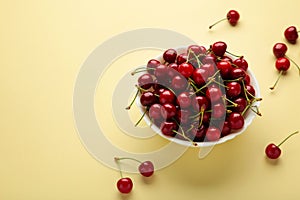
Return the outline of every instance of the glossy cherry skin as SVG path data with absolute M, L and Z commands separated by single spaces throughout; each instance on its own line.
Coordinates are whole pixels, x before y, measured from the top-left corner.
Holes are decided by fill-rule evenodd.
M 195 111 L 196 110 L 198 112 L 202 111 L 201 110 L 201 107 L 204 111 L 210 108 L 210 102 L 208 98 L 204 96 L 197 96 L 194 98 L 192 98 L 192 105 Z
M 162 133 L 163 134 L 167 136 L 169 136 L 173 137 L 177 134 L 172 130 L 175 130 L 175 132 L 178 128 L 175 122 L 170 122 L 166 121 L 162 123 L 161 124 L 160 129 Z
M 234 103 L 238 104 L 237 105 L 237 107 L 233 107 L 232 110 L 236 112 L 239 112 L 240 113 L 244 111 L 247 106 L 247 100 L 245 98 L 241 97 L 240 97 L 236 99 L 235 98 Z
M 251 85 L 246 85 L 245 87 L 246 89 L 248 98 L 251 99 L 255 97 L 256 92 L 253 86 Z M 244 93 L 243 96 L 245 96 Z M 249 93 L 251 94 L 248 94 Z
M 227 14 L 227 18 L 229 22 L 232 26 L 235 26 L 237 23 L 240 17 L 239 13 L 235 10 L 230 10 Z
M 192 65 L 189 63 L 183 63 L 181 64 L 180 64 L 178 68 L 178 72 L 182 74 L 183 76 L 187 78 L 191 76 L 193 73 L 194 69 L 193 65 Z
M 155 69 L 161 64 L 160 61 L 159 61 L 155 59 L 152 59 L 148 61 L 147 65 L 147 69 L 148 73 L 153 74 L 154 74 Z
M 222 96 L 222 91 L 217 87 L 209 87 L 207 91 L 206 90 L 206 95 L 210 100 L 211 102 L 215 102 L 219 101 L 219 100 Z
M 187 48 L 187 52 L 191 51 L 190 52 L 190 53 L 193 52 L 192 54 L 195 54 L 197 56 L 201 54 L 205 54 L 206 52 L 206 48 L 202 46 L 196 45 L 191 45 Z
M 145 161 L 143 162 L 139 165 L 138 169 L 141 175 L 145 177 L 149 177 L 153 175 L 154 171 L 154 166 L 152 162 L 150 161 Z
M 164 119 L 170 119 L 176 116 L 177 112 L 177 111 L 176 107 L 173 104 L 167 103 L 162 105 L 161 114 Z
M 227 86 L 226 89 L 226 95 L 231 98 L 233 98 L 239 96 L 242 90 L 242 89 L 241 85 L 237 82 L 233 81 L 234 82 L 230 82 L 225 86 Z
M 265 154 L 266 154 L 268 158 L 273 159 L 277 159 L 281 154 L 281 149 L 276 145 L 272 143 L 268 145 L 265 150 Z
M 276 58 L 284 57 L 288 49 L 286 45 L 283 43 L 276 43 L 273 47 L 273 53 Z
M 217 128 L 213 126 L 210 126 L 207 130 L 206 135 L 206 139 L 209 141 L 217 141 L 220 137 L 221 135 L 221 131 Z
M 217 67 L 219 71 L 220 69 L 220 73 L 223 79 L 230 79 L 231 77 L 231 72 L 233 68 L 231 64 L 227 61 L 220 61 L 219 63 L 218 61 Z
M 188 58 L 187 55 L 187 53 L 183 53 L 181 54 L 180 54 L 177 56 L 176 63 L 179 65 L 186 62 Z
M 287 41 L 292 44 L 295 44 L 297 40 L 298 36 L 298 32 L 295 26 L 291 26 L 289 27 L 284 31 L 284 35 Z
M 231 133 L 231 129 L 230 125 L 228 121 L 224 121 L 223 127 L 221 132 L 221 136 L 223 137 L 229 135 Z
M 233 63 L 234 65 L 238 67 L 244 69 L 242 70 L 247 71 L 248 67 L 248 62 L 242 57 L 244 56 L 240 57 L 234 60 Z
M 192 100 L 188 92 L 184 92 L 180 93 L 177 97 L 177 103 L 182 109 L 187 108 L 191 105 L 192 101 Z
M 221 41 L 217 42 L 216 42 L 212 45 L 211 49 L 216 56 L 223 57 L 223 56 L 225 53 L 227 48 L 227 44 Z
M 140 98 L 140 103 L 144 106 L 150 106 L 155 103 L 156 103 L 157 99 L 153 92 L 147 91 L 148 92 L 143 92 Z
M 169 103 L 173 103 L 175 99 L 175 97 L 174 93 L 167 89 L 165 89 L 159 96 L 159 102 L 162 104 Z
M 202 68 L 198 68 L 194 70 L 192 76 L 192 78 L 194 81 L 198 86 L 202 86 L 205 85 L 206 82 L 209 76 L 208 72 L 206 72 L 208 71 Z
M 288 70 L 290 66 L 290 62 L 289 59 L 288 59 L 284 57 L 280 57 L 282 58 L 278 58 L 275 63 L 275 66 L 278 71 L 286 71 Z
M 216 72 L 215 68 L 215 64 L 205 63 L 207 64 L 203 64 L 201 67 L 201 69 L 203 69 L 207 72 L 208 76 L 211 76 Z
M 151 105 L 150 109 L 149 110 L 149 117 L 152 119 L 156 120 L 162 118 L 161 111 L 162 108 L 160 107 L 162 107 L 161 104 L 156 104 L 158 103 Z
M 231 79 L 234 79 L 243 78 L 241 79 L 245 78 L 246 74 L 244 70 L 240 68 L 233 68 L 231 71 Z
M 152 75 L 148 73 L 141 75 L 138 80 L 138 85 L 142 88 L 147 90 L 148 89 L 154 84 L 154 81 Z
M 234 112 L 230 113 L 230 114 L 228 118 L 228 121 L 231 128 L 235 130 L 240 129 L 244 126 L 244 120 L 243 116 L 239 113 L 235 112 Z
M 177 58 L 177 54 L 176 50 L 172 49 L 170 49 L 166 50 L 163 54 L 163 58 L 166 62 L 171 63 L 175 62 L 176 58 Z
M 186 79 L 184 79 L 186 78 L 180 75 L 176 75 L 175 78 L 174 76 L 171 82 L 171 86 L 173 90 L 174 89 L 176 91 L 180 91 L 186 89 L 186 88 L 188 85 L 188 83 Z
M 211 115 L 212 117 L 218 119 L 216 118 L 220 118 L 226 114 L 226 109 L 223 103 L 218 103 L 213 105 L 212 106 L 212 115 Z
M 154 72 L 155 77 L 160 81 L 163 82 L 166 80 L 169 74 L 168 73 L 168 67 L 166 65 L 162 64 L 161 64 L 157 66 Z
M 130 193 L 133 187 L 133 183 L 131 179 L 127 177 L 126 178 L 122 178 L 118 180 L 117 185 L 118 190 L 122 193 L 125 194 Z
M 192 140 L 197 142 L 202 141 L 204 136 L 205 136 L 207 129 L 203 124 L 202 124 L 199 128 L 197 123 L 196 122 L 194 125 L 194 128 L 190 131 L 189 136 L 190 140 L 191 138 Z

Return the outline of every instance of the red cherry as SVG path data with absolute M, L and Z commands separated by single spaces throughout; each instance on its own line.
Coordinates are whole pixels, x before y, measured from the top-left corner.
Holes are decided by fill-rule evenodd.
M 222 91 L 217 87 L 209 87 L 207 91 L 206 90 L 206 95 L 210 100 L 211 102 L 215 102 L 219 101 L 219 100 L 222 96 Z
M 228 121 L 224 121 L 223 127 L 221 132 L 221 136 L 223 137 L 229 135 L 231 133 L 231 129 L 230 125 Z
M 164 119 L 169 119 L 176 116 L 177 111 L 176 107 L 173 104 L 167 103 L 162 105 L 161 114 Z
M 217 42 L 216 42 L 212 45 L 211 49 L 216 56 L 223 57 L 224 53 L 225 54 L 227 47 L 226 43 L 221 41 Z
M 221 132 L 218 128 L 211 126 L 207 129 L 206 135 L 206 139 L 209 141 L 216 141 L 220 138 L 221 134 Z
M 138 168 L 141 175 L 143 175 L 145 177 L 149 177 L 153 175 L 154 171 L 154 166 L 152 162 L 150 161 L 145 161 L 141 163 Z
M 165 51 L 163 55 L 163 58 L 166 62 L 171 63 L 175 62 L 177 55 L 177 54 L 176 50 L 172 49 L 169 49 Z
M 194 52 L 191 54 L 195 54 L 197 56 L 201 54 L 205 54 L 206 52 L 206 48 L 202 46 L 196 45 L 191 45 L 187 48 L 187 52 L 190 52 L 188 51 Z
M 286 45 L 283 43 L 276 43 L 273 47 L 273 53 L 276 58 L 284 57 L 288 49 Z
M 188 78 L 193 74 L 194 68 L 190 63 L 184 63 L 180 64 L 178 68 L 178 72 L 182 74 L 184 77 Z
M 177 103 L 182 109 L 187 108 L 191 105 L 192 100 L 188 92 L 182 92 L 184 93 L 180 93 L 177 97 Z
M 214 104 L 212 107 L 212 112 L 211 116 L 214 118 L 218 118 L 216 119 L 220 118 L 226 114 L 226 109 L 223 103 L 216 103 L 218 104 Z
M 201 67 L 201 69 L 203 69 L 207 72 L 208 76 L 211 76 L 216 72 L 215 68 L 215 64 L 205 63 L 207 64 L 203 64 Z
M 162 133 L 163 134 L 167 136 L 169 136 L 173 137 L 177 134 L 175 132 L 174 134 L 174 129 L 175 131 L 179 128 L 178 127 L 175 122 L 170 122 L 166 121 L 162 123 L 160 127 L 160 129 Z
M 173 103 L 175 99 L 175 97 L 174 93 L 167 89 L 165 89 L 161 94 L 160 92 L 159 98 L 159 102 L 162 104 L 169 103 Z
M 247 106 L 247 100 L 245 98 L 241 97 L 238 98 L 234 100 L 234 103 L 238 105 L 232 109 L 233 111 L 238 112 L 240 113 L 244 111 Z
M 284 31 L 284 35 L 287 41 L 292 44 L 295 44 L 297 40 L 298 36 L 298 32 L 295 26 L 291 26 L 289 27 Z
M 276 69 L 280 72 L 277 79 L 274 84 L 274 85 L 270 87 L 271 90 L 275 89 L 276 86 L 283 73 L 287 71 L 288 70 L 290 66 L 290 62 L 289 59 L 288 59 L 284 57 L 280 57 L 282 58 L 277 58 L 275 65 Z
M 230 114 L 228 118 L 228 121 L 230 125 L 231 128 L 237 130 L 237 129 L 241 129 L 244 125 L 244 120 L 243 116 L 239 113 L 235 112 L 234 112 L 230 113 Z
M 218 61 L 217 67 L 220 71 L 220 73 L 223 79 L 227 79 L 231 78 L 231 72 L 233 68 L 231 64 L 227 61 L 220 61 L 219 63 Z
M 153 78 L 151 74 L 146 73 L 146 74 L 141 75 L 138 80 L 138 83 L 139 87 L 140 87 L 146 90 L 150 88 L 153 84 L 154 82 Z
M 206 70 L 201 67 L 202 68 L 198 68 L 193 71 L 192 78 L 194 81 L 198 86 L 202 86 L 205 85 L 206 82 L 209 76 L 207 70 Z
M 238 67 L 244 69 L 242 70 L 247 71 L 248 67 L 248 63 L 247 62 L 243 57 L 244 56 L 240 57 L 234 60 L 233 63 L 234 65 Z
M 180 54 L 177 56 L 176 63 L 179 65 L 186 62 L 188 58 L 187 57 L 187 53 L 183 53 L 181 54 Z
M 155 59 L 152 59 L 148 61 L 147 65 L 147 69 L 148 73 L 153 74 L 154 74 L 155 69 L 161 64 L 160 61 L 159 61 Z
M 171 84 L 172 89 L 176 90 L 175 91 L 187 89 L 185 88 L 188 86 L 188 82 L 187 81 L 183 76 L 179 75 L 178 75 L 174 77 L 173 78 Z
M 267 146 L 265 149 L 265 153 L 268 158 L 272 159 L 276 159 L 281 155 L 281 151 L 280 146 L 287 140 L 292 136 L 300 132 L 298 131 L 295 132 L 291 134 L 287 137 L 278 145 L 276 145 L 272 143 L 268 145 Z
M 166 65 L 162 64 L 161 64 L 157 66 L 154 72 L 155 77 L 160 81 L 164 82 L 168 76 L 168 67 Z
M 192 105 L 194 109 L 194 110 L 199 111 L 201 111 L 201 107 L 204 110 L 206 110 L 210 108 L 210 101 L 204 96 L 196 96 L 196 97 L 192 99 Z
M 128 177 L 124 178 L 122 178 L 118 180 L 117 185 L 117 187 L 120 192 L 125 194 L 130 193 L 133 187 L 133 183 L 131 179 Z
M 244 70 L 240 68 L 233 68 L 231 71 L 231 78 L 234 79 L 242 78 L 243 79 L 245 78 L 246 74 Z
M 197 123 L 196 123 L 192 125 L 195 127 L 191 130 L 190 134 L 190 138 L 195 141 L 200 142 L 198 141 L 203 141 L 203 137 L 204 137 L 207 131 L 207 128 L 202 124 L 199 128 Z
M 240 17 L 239 13 L 235 10 L 231 10 L 227 13 L 226 18 L 224 18 L 216 22 L 210 26 L 209 25 L 209 29 L 210 29 L 217 24 L 223 21 L 228 20 L 229 23 L 233 26 L 235 26 L 237 23 Z
M 235 26 L 237 23 L 240 17 L 239 13 L 235 10 L 230 10 L 227 14 L 227 18 L 229 22 L 232 26 Z
M 153 92 L 147 91 L 148 92 L 143 92 L 140 98 L 140 103 L 144 106 L 150 106 L 155 103 L 156 103 L 157 99 Z
M 230 82 L 225 86 L 227 86 L 226 89 L 226 95 L 231 98 L 233 98 L 239 96 L 242 90 L 242 89 L 241 85 L 237 82 Z
M 161 118 L 162 117 L 161 114 L 161 109 L 162 109 L 160 104 L 155 104 L 151 105 L 151 106 L 149 110 L 149 117 L 152 119 L 156 120 Z

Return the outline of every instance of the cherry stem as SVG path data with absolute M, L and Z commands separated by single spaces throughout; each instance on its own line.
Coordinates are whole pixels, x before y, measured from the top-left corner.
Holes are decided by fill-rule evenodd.
M 227 20 L 227 18 L 224 18 L 220 20 L 209 26 L 209 30 L 210 29 L 217 24 L 223 21 Z
M 202 65 L 204 64 L 199 60 L 198 56 L 194 53 L 194 50 L 193 52 L 190 48 L 189 51 L 191 51 L 193 55 L 196 59 L 199 69 L 201 64 Z
M 287 57 L 297 68 L 300 76 L 300 68 L 296 62 L 294 61 L 292 60 L 294 59 L 292 59 L 286 55 L 285 54 L 286 59 Z
M 281 70 L 276 81 L 272 87 L 269 88 L 272 90 L 274 90 L 277 84 L 283 73 L 283 70 Z
M 174 119 L 175 122 L 180 129 L 182 133 L 177 132 L 179 131 L 173 130 L 172 129 L 173 132 L 180 135 L 184 138 L 189 141 L 195 146 L 197 146 L 197 143 L 196 143 L 185 135 L 185 133 L 182 127 L 183 126 L 179 126 L 181 125 L 177 122 L 178 121 Z
M 238 104 L 232 101 L 225 96 L 227 95 L 223 95 L 222 97 L 225 105 L 227 100 L 229 102 L 235 107 L 239 106 L 238 105 Z
M 120 173 L 120 177 L 123 178 L 123 175 L 120 164 L 118 161 L 120 161 L 115 157 L 114 159 L 116 163 Z
M 291 134 L 287 137 L 278 145 L 277 146 L 279 147 L 281 145 L 287 140 L 294 135 L 299 133 L 299 131 L 295 131 L 295 132 Z
M 147 112 L 147 110 L 145 110 L 143 114 L 140 118 L 136 123 L 135 126 L 136 126 L 140 123 Z
M 239 58 L 243 56 L 239 56 L 227 51 L 225 52 L 235 57 L 238 57 Z
M 129 106 L 126 107 L 126 110 L 129 110 L 135 101 L 138 95 L 139 91 L 139 89 L 137 89 L 137 91 L 134 97 Z
M 128 159 L 126 160 L 131 160 L 135 161 L 139 163 L 143 163 L 141 161 L 134 158 L 128 157 L 117 157 L 113 158 L 117 161 L 124 160 Z

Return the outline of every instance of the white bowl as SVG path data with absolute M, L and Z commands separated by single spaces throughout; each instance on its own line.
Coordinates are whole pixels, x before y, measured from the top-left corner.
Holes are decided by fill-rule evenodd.
M 254 118 L 255 118 L 257 114 L 256 114 L 250 110 L 248 110 L 246 114 L 245 112 L 244 119 L 244 125 L 241 129 L 234 131 L 228 135 L 220 138 L 220 139 L 216 141 L 206 142 L 208 141 L 202 142 L 196 142 L 197 146 L 193 145 L 190 141 L 179 139 L 175 137 L 169 137 L 161 133 L 161 132 L 160 128 L 153 124 L 147 114 L 144 117 L 145 122 L 151 127 L 153 131 L 160 135 L 162 137 L 168 140 L 176 143 L 182 145 L 190 147 L 208 147 L 223 143 L 230 140 L 234 139 L 237 136 L 243 133 L 252 122 Z M 248 66 L 247 72 L 250 77 L 251 81 L 251 84 L 254 88 L 256 92 L 256 97 L 260 97 L 260 91 L 258 82 L 254 74 Z M 179 48 L 174 48 L 177 52 L 179 54 L 186 52 L 187 47 L 177 47 Z M 141 112 L 144 113 L 144 108 L 140 103 L 139 98 L 137 98 L 137 102 L 138 106 L 139 107 Z M 154 59 L 160 60 L 158 61 L 163 61 L 163 59 L 162 55 L 159 56 Z M 259 106 L 261 102 L 257 101 L 252 104 L 252 105 Z

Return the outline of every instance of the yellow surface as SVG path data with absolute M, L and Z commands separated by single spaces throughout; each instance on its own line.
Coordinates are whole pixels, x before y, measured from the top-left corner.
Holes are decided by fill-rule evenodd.
M 295 0 L 279 1 L 228 1 L 161 1 L 156 0 L 148 1 L 21 1 L 0 1 L 0 64 L 1 68 L 0 79 L 1 102 L 0 107 L 0 159 L 0 200 L 43 200 L 120 199 L 144 200 L 151 199 L 278 199 L 299 199 L 300 159 L 300 136 L 295 136 L 282 146 L 283 152 L 282 156 L 276 164 L 268 162 L 264 155 L 264 148 L 270 142 L 279 142 L 289 133 L 300 128 L 299 124 L 300 108 L 300 81 L 296 68 L 292 67 L 287 75 L 281 80 L 277 89 L 272 93 L 267 89 L 276 78 L 277 73 L 274 67 L 274 58 L 272 54 L 272 47 L 275 42 L 284 41 L 283 32 L 288 25 L 300 26 L 299 2 Z M 73 87 L 81 65 L 93 49 L 112 36 L 127 31 L 143 27 L 164 28 L 184 34 L 201 44 L 209 44 L 218 40 L 226 41 L 230 49 L 245 55 L 260 84 L 263 100 L 261 107 L 263 117 L 257 118 L 245 133 L 232 141 L 215 147 L 209 156 L 203 160 L 197 160 L 197 149 L 190 149 L 172 165 L 156 172 L 150 182 L 146 182 L 136 174 L 129 174 L 134 180 L 134 189 L 130 196 L 123 196 L 118 193 L 115 186 L 119 173 L 99 163 L 85 150 L 77 134 L 73 118 L 72 103 Z M 234 28 L 224 22 L 208 32 L 208 27 L 212 22 L 225 16 L 227 11 L 232 8 L 237 9 L 241 15 L 239 25 Z M 123 58 L 123 65 L 142 64 L 146 60 L 156 55 L 155 50 L 147 53 L 136 53 L 137 60 L 133 61 L 134 57 Z M 288 55 L 300 64 L 300 43 L 289 46 Z M 143 147 L 154 149 L 165 143 L 161 142 L 157 145 L 142 142 Z M 122 135 L 123 144 L 129 144 L 131 140 Z M 140 144 L 136 143 L 133 148 L 127 150 L 137 150 Z M 111 136 L 116 142 L 120 144 L 120 138 Z M 121 66 L 120 62 L 116 62 L 114 66 Z M 108 84 L 106 89 L 111 90 Z

